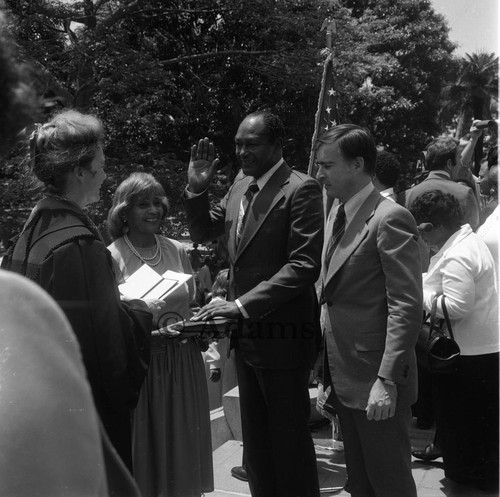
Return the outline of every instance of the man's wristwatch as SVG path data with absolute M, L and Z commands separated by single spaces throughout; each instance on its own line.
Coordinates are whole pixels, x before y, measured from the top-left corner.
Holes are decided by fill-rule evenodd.
M 382 377 L 380 376 L 377 377 L 382 381 L 382 383 L 392 386 L 396 386 L 397 384 L 396 382 Z

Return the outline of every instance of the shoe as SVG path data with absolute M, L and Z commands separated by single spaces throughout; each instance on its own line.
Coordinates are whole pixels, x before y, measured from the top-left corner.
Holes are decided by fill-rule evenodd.
M 233 467 L 231 470 L 231 475 L 235 478 L 241 481 L 248 482 L 248 476 L 245 468 L 243 467 Z
M 441 450 L 432 443 L 427 445 L 424 450 L 416 450 L 412 451 L 412 455 L 416 458 L 427 462 L 432 461 L 442 456 Z

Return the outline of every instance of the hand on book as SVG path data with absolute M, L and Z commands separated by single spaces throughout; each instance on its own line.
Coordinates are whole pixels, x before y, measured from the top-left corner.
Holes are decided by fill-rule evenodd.
M 177 337 L 181 335 L 181 330 L 178 330 L 174 329 L 176 325 L 170 325 L 168 326 L 162 327 L 157 330 L 160 335 L 165 337 L 168 338 L 173 338 Z
M 209 320 L 218 317 L 224 317 L 236 319 L 241 317 L 239 309 L 234 301 L 217 300 L 213 300 L 208 304 L 201 308 L 199 312 L 196 315 L 192 317 L 191 321 Z

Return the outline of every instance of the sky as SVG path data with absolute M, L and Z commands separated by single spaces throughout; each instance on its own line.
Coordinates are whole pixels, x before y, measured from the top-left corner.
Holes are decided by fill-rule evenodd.
M 449 38 L 453 42 L 457 42 L 459 45 L 455 53 L 460 56 L 481 51 L 492 52 L 498 55 L 500 54 L 499 43 L 499 8 L 500 0 L 431 0 L 434 10 L 444 16 L 447 21 L 450 28 Z

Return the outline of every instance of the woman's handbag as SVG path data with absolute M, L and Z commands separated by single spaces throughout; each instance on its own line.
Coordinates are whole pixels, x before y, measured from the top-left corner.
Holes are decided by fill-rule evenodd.
M 445 302 L 444 294 L 441 299 L 441 303 L 443 314 L 445 317 L 444 321 L 436 317 L 436 313 L 437 297 L 435 300 L 430 314 L 423 324 L 417 345 L 417 355 L 420 365 L 424 367 L 433 373 L 442 374 L 451 374 L 456 372 L 458 359 L 460 355 L 460 347 L 454 339 L 451 325 Z

